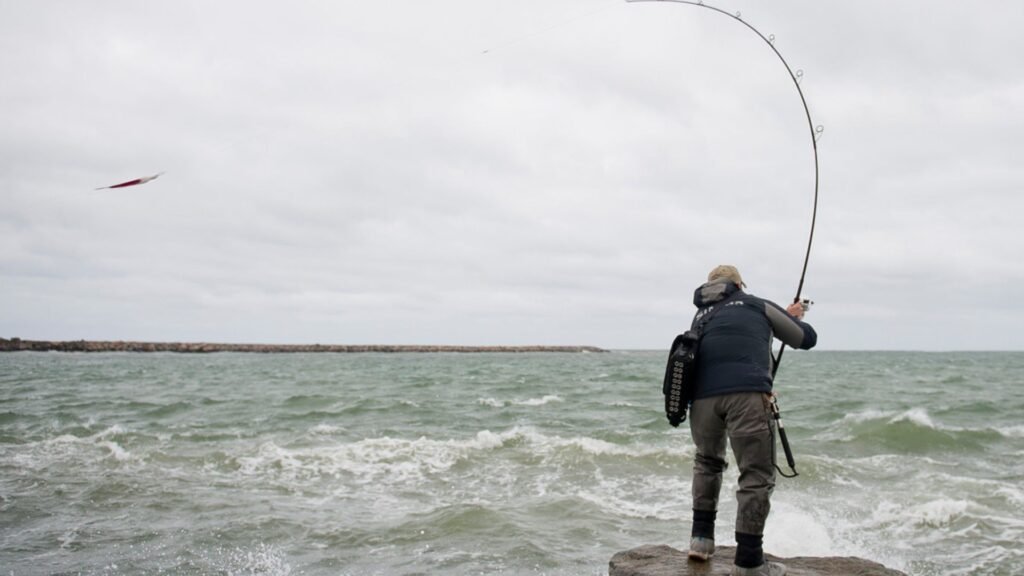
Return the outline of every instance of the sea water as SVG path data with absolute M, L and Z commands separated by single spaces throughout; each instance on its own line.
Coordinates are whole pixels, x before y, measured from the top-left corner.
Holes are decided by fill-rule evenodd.
M 687 545 L 690 525 L 690 475 L 693 450 L 687 428 L 672 429 L 662 413 L 661 381 L 666 355 L 659 351 L 618 351 L 605 354 L 108 354 L 10 353 L 0 357 L 0 574 L 309 574 L 314 575 L 497 574 L 604 575 L 613 553 L 644 544 Z M 778 481 L 765 537 L 766 551 L 781 556 L 853 555 L 873 559 L 912 575 L 1024 573 L 1024 353 L 789 352 L 775 384 L 800 476 Z M 736 466 L 729 465 L 715 537 L 731 544 L 735 514 Z

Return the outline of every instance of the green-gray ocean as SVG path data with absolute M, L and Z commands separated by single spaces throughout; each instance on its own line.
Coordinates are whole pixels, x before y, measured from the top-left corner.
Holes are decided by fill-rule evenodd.
M 0 357 L 0 574 L 457 574 L 607 574 L 607 562 L 615 552 L 647 543 L 685 546 L 689 534 L 690 461 L 693 452 L 687 430 L 669 428 L 661 410 L 660 382 L 665 353 L 621 351 L 605 354 L 110 354 L 10 353 Z M 857 555 L 914 574 L 1018 574 L 1024 571 L 1024 353 L 789 352 L 775 385 L 801 476 L 779 480 L 765 539 L 767 551 L 779 555 Z M 736 471 L 728 470 L 716 539 L 731 542 Z

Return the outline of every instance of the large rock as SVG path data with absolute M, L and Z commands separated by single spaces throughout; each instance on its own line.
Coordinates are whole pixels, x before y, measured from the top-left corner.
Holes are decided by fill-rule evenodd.
M 685 552 L 666 545 L 645 545 L 615 554 L 609 562 L 609 576 L 728 576 L 731 572 L 735 551 L 735 547 L 718 547 L 710 562 L 689 561 Z M 805 557 L 781 558 L 766 554 L 770 560 L 784 563 L 788 567 L 787 576 L 908 576 L 904 573 L 889 569 L 878 563 L 854 557 Z

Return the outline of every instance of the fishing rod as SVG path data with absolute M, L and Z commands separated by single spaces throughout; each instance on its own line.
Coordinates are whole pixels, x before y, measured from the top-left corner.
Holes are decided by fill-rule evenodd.
M 800 84 L 803 77 L 803 70 L 793 70 L 774 44 L 775 39 L 774 35 L 766 36 L 751 24 L 742 19 L 740 12 L 731 13 L 717 7 L 705 4 L 702 0 L 625 0 L 629 2 L 672 2 L 705 8 L 728 17 L 742 24 L 763 40 L 772 50 L 785 67 L 799 95 L 806 117 L 810 132 L 814 163 L 814 186 L 813 205 L 809 235 L 799 283 L 793 302 L 800 303 L 814 237 L 819 193 L 819 167 L 817 141 L 823 132 L 823 127 L 814 125 L 808 105 Z M 794 459 L 782 421 L 776 397 L 773 393 L 771 403 L 772 414 L 776 421 L 788 464 L 793 474 L 786 474 L 776 463 L 775 467 L 781 475 L 788 478 L 797 476 Z M 783 342 L 773 360 L 772 373 L 773 382 L 786 347 Z M 804 300 L 805 311 L 810 302 Z

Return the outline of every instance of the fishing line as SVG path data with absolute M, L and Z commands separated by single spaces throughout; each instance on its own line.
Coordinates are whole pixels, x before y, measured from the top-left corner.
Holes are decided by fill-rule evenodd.
M 740 12 L 731 13 L 711 5 L 704 4 L 703 0 L 625 0 L 629 2 L 672 2 L 705 8 L 726 16 L 742 24 L 752 31 L 768 45 L 785 67 L 799 95 L 806 117 L 810 132 L 814 163 L 814 186 L 813 205 L 810 228 L 803 265 L 794 303 L 799 302 L 806 276 L 815 230 L 819 191 L 819 168 L 817 142 L 823 132 L 823 127 L 814 125 L 806 99 L 801 88 L 801 81 L 804 75 L 802 70 L 793 70 L 774 44 L 775 39 L 774 35 L 766 36 L 751 24 L 742 19 Z M 791 475 L 785 473 L 776 465 L 779 473 L 786 477 L 793 477 L 798 475 L 777 404 L 777 399 L 773 396 L 771 403 L 773 415 L 777 422 L 780 436 L 788 463 L 793 472 Z M 780 364 L 785 347 L 783 342 L 773 360 L 772 375 L 773 380 Z

